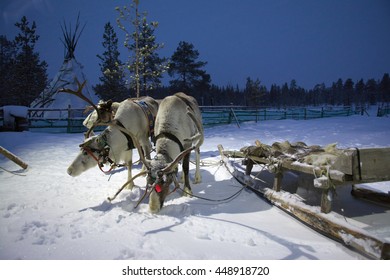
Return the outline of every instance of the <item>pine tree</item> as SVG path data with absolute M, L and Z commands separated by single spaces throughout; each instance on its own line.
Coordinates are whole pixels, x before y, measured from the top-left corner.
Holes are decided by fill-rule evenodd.
M 197 61 L 199 56 L 199 52 L 195 49 L 193 44 L 187 42 L 181 41 L 179 45 L 174 53 L 171 58 L 171 61 L 168 73 L 171 77 L 178 77 L 175 79 L 170 81 L 171 88 L 175 91 L 180 91 L 189 92 L 192 90 L 196 91 L 196 90 L 210 87 L 210 75 L 207 74 L 206 71 L 201 69 L 207 64 L 207 62 Z
M 366 93 L 368 96 L 366 97 L 367 103 L 368 101 L 370 105 L 374 105 L 377 101 L 379 98 L 378 99 L 378 94 L 377 83 L 375 79 L 369 79 L 366 84 Z
M 102 45 L 105 50 L 102 55 L 96 55 L 102 61 L 99 64 L 102 74 L 102 75 L 99 79 L 101 83 L 97 85 L 93 88 L 98 95 L 104 100 L 121 101 L 128 97 L 129 93 L 125 85 L 124 75 L 123 70 L 122 63 L 119 58 L 120 54 L 118 47 L 118 39 L 116 34 L 110 22 L 105 24 L 104 29 L 103 40 Z
M 161 44 L 156 44 L 154 32 L 158 26 L 158 22 L 154 22 L 148 23 L 146 17 L 145 13 L 140 23 L 139 30 L 138 46 L 140 54 L 139 68 L 138 71 L 140 79 L 140 95 L 147 95 L 156 88 L 161 86 L 161 81 L 162 75 L 168 68 L 168 64 L 166 58 L 160 58 L 157 52 L 159 50 L 165 45 Z M 130 47 L 135 51 L 135 43 Z M 133 74 L 134 72 L 134 64 L 129 68 L 132 69 Z
M 44 61 L 40 61 L 39 54 L 34 49 L 37 41 L 39 37 L 36 33 L 36 25 L 34 21 L 31 26 L 24 15 L 20 22 L 15 24 L 20 30 L 14 41 L 17 49 L 17 52 L 15 61 L 13 79 L 14 83 L 13 88 L 13 95 L 15 104 L 27 106 L 34 100 L 47 85 L 47 73 L 46 75 L 47 63 Z
M 158 26 L 157 22 L 148 23 L 146 16 L 146 12 L 142 13 L 142 19 L 138 8 L 139 4 L 139 0 L 133 0 L 133 3 L 130 8 L 125 6 L 122 8 L 117 7 L 116 9 L 119 13 L 119 17 L 117 19 L 117 23 L 120 29 L 124 31 L 126 35 L 125 42 L 125 46 L 133 55 L 127 63 L 127 68 L 130 74 L 130 87 L 135 90 L 137 98 L 142 94 L 147 95 L 152 90 L 160 86 L 162 75 L 168 68 L 168 64 L 165 58 L 160 58 L 157 52 L 159 50 L 163 47 L 163 44 L 156 44 L 154 32 Z M 133 33 L 128 29 L 125 24 L 126 21 L 131 23 L 134 29 Z
M 4 36 L 1 35 L 0 38 L 0 106 L 11 104 L 15 104 L 12 99 L 13 95 L 9 92 L 13 89 L 13 68 L 15 64 L 16 52 L 14 42 L 10 41 Z
M 346 80 L 343 87 L 344 93 L 344 106 L 351 106 L 352 104 L 352 99 L 354 84 L 354 82 L 350 78 Z
M 247 80 L 246 85 L 244 92 L 246 99 L 247 106 L 260 106 L 264 100 L 266 90 L 265 86 L 261 85 L 261 83 L 259 79 L 257 79 L 254 81 L 250 78 L 248 76 Z
M 381 83 L 380 81 L 379 87 L 381 95 L 381 102 L 385 103 L 389 103 L 390 101 L 390 77 L 388 73 L 385 73 L 382 78 Z
M 365 103 L 365 97 L 364 99 L 365 93 L 365 84 L 362 78 L 356 83 L 355 87 L 355 91 L 354 100 L 355 106 L 360 106 L 362 114 L 363 114 L 363 110 Z

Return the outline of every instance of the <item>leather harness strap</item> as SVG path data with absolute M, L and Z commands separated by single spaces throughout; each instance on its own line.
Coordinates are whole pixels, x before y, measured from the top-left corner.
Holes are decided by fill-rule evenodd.
M 135 146 L 132 139 L 130 135 L 126 133 L 122 130 L 119 131 L 126 137 L 126 138 L 128 142 L 127 144 L 128 146 L 128 150 L 134 149 L 135 147 Z M 126 129 L 122 123 L 118 120 L 115 120 L 116 124 L 121 127 L 125 129 Z
M 177 143 L 180 149 L 180 152 L 184 151 L 184 147 L 181 142 L 176 136 L 171 133 L 167 132 L 162 132 L 155 137 L 156 141 L 159 139 L 164 138 L 166 138 L 173 141 L 173 142 Z

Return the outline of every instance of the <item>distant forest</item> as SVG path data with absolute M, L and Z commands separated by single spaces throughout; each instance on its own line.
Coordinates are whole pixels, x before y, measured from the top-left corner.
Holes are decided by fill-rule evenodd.
M 349 106 L 353 105 L 360 106 L 379 104 L 390 104 L 390 78 L 388 73 L 384 73 L 380 80 L 371 79 L 354 81 L 350 79 L 334 81 L 331 86 L 327 86 L 323 83 L 317 85 L 312 89 L 306 89 L 299 86 L 295 80 L 279 85 L 273 84 L 269 89 L 262 84 L 259 78 L 247 78 L 245 88 L 231 85 L 221 86 L 212 84 L 212 76 L 204 70 L 207 63 L 198 59 L 200 55 L 192 43 L 181 41 L 175 51 L 170 58 L 161 58 L 157 51 L 164 46 L 155 41 L 154 31 L 158 26 L 157 22 L 148 23 L 146 16 L 137 15 L 140 19 L 129 24 L 138 24 L 139 34 L 133 33 L 127 36 L 126 46 L 129 52 L 135 54 L 131 61 L 121 62 L 118 47 L 118 39 L 114 29 L 109 22 L 104 27 L 103 41 L 102 45 L 106 51 L 96 56 L 100 59 L 101 76 L 98 83 L 92 87 L 99 97 L 105 100 L 111 99 L 117 102 L 129 97 L 148 95 L 160 99 L 179 91 L 182 91 L 195 97 L 200 105 L 207 106 L 233 105 L 238 106 L 269 107 L 283 108 L 294 106 L 318 106 L 322 105 Z M 31 25 L 24 16 L 20 22 L 14 25 L 21 30 L 13 40 L 9 40 L 4 36 L 0 34 L 0 106 L 7 105 L 22 105 L 27 106 L 48 86 L 47 72 L 47 63 L 41 60 L 35 49 L 35 45 L 39 38 L 36 32 L 36 25 L 34 21 Z M 162 85 L 161 80 L 167 73 L 170 78 L 169 85 Z M 123 20 L 122 25 L 126 24 L 126 16 L 122 13 Z M 126 12 L 132 11 L 127 8 Z
M 200 105 L 209 106 L 231 105 L 242 106 L 265 107 L 271 107 L 282 108 L 294 106 L 319 106 L 323 105 L 340 106 L 350 106 L 382 105 L 390 103 L 390 78 L 388 73 L 385 73 L 381 80 L 370 79 L 365 82 L 361 79 L 355 83 L 352 79 L 343 80 L 339 79 L 328 88 L 324 83 L 318 84 L 312 89 L 305 89 L 297 85 L 296 81 L 292 80 L 289 84 L 287 83 L 280 85 L 273 84 L 269 90 L 261 84 L 259 79 L 254 80 L 248 77 L 244 90 L 236 86 L 221 86 L 212 85 L 206 90 L 200 91 L 195 88 L 189 89 L 189 93 L 197 99 Z M 160 87 L 152 93 L 153 97 L 162 98 L 175 92 L 171 87 Z

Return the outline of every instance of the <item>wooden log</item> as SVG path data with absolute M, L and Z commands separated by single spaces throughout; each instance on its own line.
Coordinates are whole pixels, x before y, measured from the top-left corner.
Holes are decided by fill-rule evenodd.
M 273 190 L 277 192 L 279 192 L 281 190 L 281 186 L 283 177 L 283 172 L 279 171 L 281 172 L 276 172 L 274 177 Z
M 2 154 L 15 163 L 24 169 L 27 169 L 28 165 L 18 157 L 6 149 L 1 146 L 0 147 L 0 153 Z
M 323 189 L 321 197 L 321 212 L 324 213 L 330 213 L 332 208 L 332 203 L 333 195 L 332 190 L 328 188 L 329 189 Z

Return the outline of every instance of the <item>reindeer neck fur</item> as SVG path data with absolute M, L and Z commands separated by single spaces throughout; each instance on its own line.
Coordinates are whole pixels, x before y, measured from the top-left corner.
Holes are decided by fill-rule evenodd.
M 156 158 L 160 160 L 164 160 L 166 164 L 168 164 L 174 160 L 172 159 L 176 158 L 176 156 L 180 154 L 181 150 L 179 144 L 174 141 L 168 138 L 161 138 L 157 140 L 156 145 L 156 154 L 157 154 Z
M 110 148 L 109 153 L 109 157 L 117 161 L 120 160 L 124 160 L 123 155 L 123 151 L 127 150 L 127 140 L 125 136 L 121 133 L 119 129 L 112 127 L 108 127 L 108 128 L 104 130 L 104 132 L 100 135 L 98 136 L 104 137 L 106 139 L 106 143 Z

